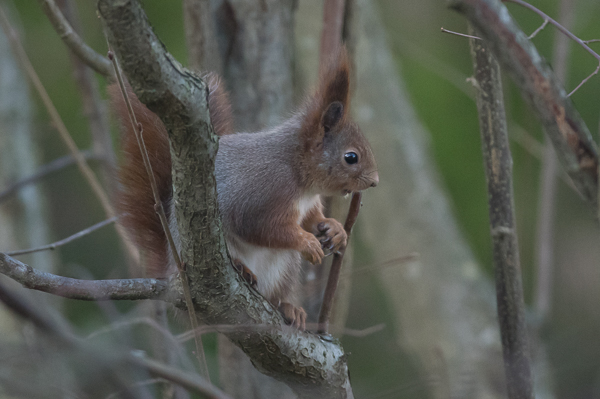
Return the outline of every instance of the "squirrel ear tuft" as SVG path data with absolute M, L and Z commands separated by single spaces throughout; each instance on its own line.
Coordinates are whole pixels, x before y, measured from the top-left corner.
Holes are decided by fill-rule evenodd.
M 341 103 L 344 107 L 348 108 L 350 85 L 350 68 L 347 51 L 345 47 L 341 47 L 333 58 L 329 62 L 329 64 L 321 78 L 319 91 L 321 95 L 322 106 L 326 106 L 336 101 Z
M 344 107 L 341 102 L 337 101 L 331 103 L 323 114 L 321 120 L 321 125 L 326 133 L 333 129 L 339 122 L 343 118 Z

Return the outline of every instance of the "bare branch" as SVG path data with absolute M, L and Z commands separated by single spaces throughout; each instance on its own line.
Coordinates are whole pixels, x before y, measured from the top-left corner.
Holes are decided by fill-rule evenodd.
M 599 64 L 594 71 L 580 82 L 567 96 L 568 97 L 569 97 L 573 94 L 584 84 L 592 77 L 596 75 L 597 75 L 600 70 L 600 64 Z
M 540 321 L 544 322 L 549 314 L 552 301 L 554 260 L 554 245 L 557 192 L 557 181 L 558 163 L 552 144 L 546 140 L 541 171 L 538 205 L 538 214 L 536 227 L 535 258 L 536 280 L 534 291 L 534 307 Z M 562 82 L 566 82 L 569 55 L 571 42 L 567 37 L 557 30 L 554 44 L 552 65 L 557 78 Z M 559 17 L 562 25 L 569 30 L 574 21 L 575 0 L 561 0 L 560 5 Z
M 116 167 L 116 156 L 113 145 L 110 129 L 109 116 L 105 101 L 100 96 L 98 81 L 93 72 L 83 60 L 76 53 L 70 52 L 70 58 L 73 69 L 73 75 L 81 96 L 83 112 L 88 122 L 92 141 L 92 150 L 102 159 L 101 166 L 101 175 L 110 193 L 115 192 L 117 183 L 114 171 Z M 70 23 L 73 30 L 77 33 L 82 32 L 76 4 L 74 0 L 55 0 L 65 19 Z
M 21 188 L 44 178 L 49 175 L 75 164 L 75 159 L 71 154 L 56 159 L 48 164 L 42 166 L 32 175 L 17 181 L 13 183 L 2 191 L 0 191 L 0 202 L 5 200 Z M 83 150 L 82 155 L 88 160 L 94 160 L 98 158 L 88 150 Z
M 478 40 L 482 40 L 479 37 L 465 34 L 452 31 L 449 30 L 442 27 L 441 28 L 441 32 L 459 36 L 461 37 L 473 39 Z
M 501 334 L 508 395 L 509 399 L 533 399 L 533 384 L 529 353 L 520 265 L 515 223 L 512 175 L 512 161 L 509 144 L 499 66 L 485 41 L 470 40 L 472 58 L 478 87 L 477 102 L 488 191 L 490 221 L 496 282 L 497 310 Z
M 130 356 L 129 362 L 144 368 L 152 375 L 165 379 L 195 392 L 198 392 L 211 399 L 231 399 L 231 397 L 220 390 L 199 375 L 195 375 L 179 370 L 173 368 L 147 358 L 136 356 Z
M 548 22 L 553 25 L 569 38 L 577 43 L 598 60 L 599 64 L 595 71 L 593 72 L 586 78 L 574 89 L 567 96 L 568 98 L 593 76 L 597 74 L 600 69 L 600 55 L 590 48 L 587 44 L 595 41 L 596 40 L 583 41 L 558 22 L 534 6 L 522 0 L 501 0 L 504 2 L 510 2 L 518 4 L 529 9 L 544 18 L 544 24 L 534 32 L 535 34 L 545 26 Z M 534 35 L 533 33 L 529 38 L 531 39 Z
M 80 59 L 97 72 L 107 77 L 113 76 L 113 70 L 108 59 L 95 51 L 84 42 L 81 38 L 73 29 L 58 7 L 53 0 L 38 0 L 46 15 L 61 38 L 64 42 Z
M 48 94 L 34 69 L 21 44 L 17 34 L 12 27 L 2 8 L 0 8 L 0 25 L 9 39 L 13 51 L 29 77 L 33 85 L 40 96 L 51 118 L 54 125 L 73 156 L 79 169 L 91 187 L 94 193 L 99 200 L 106 214 L 109 219 L 117 215 L 105 191 L 102 187 L 96 176 L 87 163 L 85 158 L 79 149 L 68 131 Z M 120 225 L 116 225 L 117 232 L 123 241 L 132 258 L 139 262 L 139 255 L 137 250 L 127 238 L 124 230 Z
M 98 223 L 90 227 L 72 235 L 62 240 L 50 244 L 35 248 L 6 252 L 6 255 L 10 256 L 14 256 L 26 254 L 48 250 L 53 250 L 64 245 L 82 237 L 91 233 L 103 227 L 116 221 L 119 217 L 114 217 Z
M 105 300 L 131 300 L 154 299 L 164 299 L 169 284 L 166 280 L 148 279 L 95 280 L 82 280 L 64 277 L 39 271 L 3 253 L 0 253 L 0 272 L 28 288 L 67 298 L 92 301 Z
M 530 40 L 534 38 L 537 34 L 545 28 L 549 22 L 548 18 L 547 20 L 546 18 L 543 23 L 528 37 Z
M 490 48 L 504 69 L 510 74 L 534 112 L 540 120 L 555 149 L 560 161 L 586 201 L 596 207 L 598 200 L 598 158 L 596 146 L 592 139 L 588 128 L 567 96 L 559 81 L 555 77 L 551 69 L 522 31 L 517 26 L 503 4 L 496 0 L 448 0 L 451 7 L 464 14 L 488 43 Z
M 336 290 L 340 276 L 343 257 L 344 256 L 345 248 L 343 248 L 334 254 L 334 257 L 331 265 L 329 277 L 328 279 L 318 320 L 319 327 L 317 332 L 327 334 L 329 330 L 329 321 L 330 317 Z M 349 239 L 351 234 L 351 231 L 360 210 L 362 196 L 361 192 L 356 192 L 352 194 L 352 198 L 347 218 L 344 225 L 344 229 Z

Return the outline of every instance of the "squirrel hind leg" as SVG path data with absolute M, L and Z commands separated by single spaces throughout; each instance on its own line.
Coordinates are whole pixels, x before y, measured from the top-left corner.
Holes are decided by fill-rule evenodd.
M 282 314 L 287 323 L 296 328 L 302 331 L 306 330 L 306 324 L 307 314 L 302 307 L 297 307 L 287 302 L 283 302 L 279 305 L 278 309 Z

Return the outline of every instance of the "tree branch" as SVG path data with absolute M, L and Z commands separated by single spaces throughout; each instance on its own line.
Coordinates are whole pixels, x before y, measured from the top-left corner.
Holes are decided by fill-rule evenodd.
M 74 53 L 84 62 L 93 69 L 104 76 L 109 77 L 113 76 L 113 69 L 108 59 L 95 51 L 85 43 L 72 27 L 53 0 L 39 0 L 43 10 L 56 31 L 67 46 Z
M 465 15 L 485 40 L 501 65 L 511 76 L 543 126 L 554 146 L 559 159 L 586 201 L 596 207 L 598 200 L 598 158 L 596 146 L 593 142 L 588 128 L 567 96 L 564 89 L 555 77 L 550 67 L 540 55 L 524 33 L 518 27 L 503 4 L 497 0 L 447 0 L 450 6 Z
M 0 253 L 0 272 L 28 288 L 67 298 L 74 299 L 95 301 L 102 300 L 132 300 L 155 299 L 164 299 L 169 284 L 166 280 L 146 279 L 82 280 L 59 276 L 37 270 L 3 253 Z
M 322 397 L 337 398 L 352 397 L 344 353 L 339 344 L 322 340 L 317 336 L 308 333 L 283 331 L 280 327 L 284 325 L 282 317 L 265 299 L 249 288 L 232 268 L 227 255 L 217 204 L 214 162 L 217 149 L 217 140 L 212 128 L 207 107 L 207 87 L 201 79 L 183 68 L 166 51 L 151 29 L 146 17 L 136 0 L 99 0 L 98 7 L 106 26 L 109 40 L 119 58 L 122 68 L 139 99 L 161 118 L 169 133 L 171 146 L 175 208 L 182 245 L 182 257 L 186 265 L 196 312 L 208 324 L 266 324 L 274 326 L 270 331 L 230 331 L 225 334 L 248 355 L 259 370 L 288 384 L 302 397 Z
M 523 294 L 514 209 L 512 177 L 512 160 L 510 152 L 499 66 L 485 41 L 470 39 L 471 51 L 476 79 L 478 83 L 477 104 L 481 134 L 486 177 L 488 188 L 489 211 L 496 282 L 497 309 L 502 342 L 508 397 L 512 399 L 533 399 L 533 388 Z

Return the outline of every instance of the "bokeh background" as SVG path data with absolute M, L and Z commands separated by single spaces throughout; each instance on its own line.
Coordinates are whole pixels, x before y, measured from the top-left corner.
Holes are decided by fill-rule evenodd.
M 566 184 L 559 178 L 553 244 L 554 252 L 552 301 L 549 316 L 540 322 L 533 299 L 536 287 L 535 250 L 542 164 L 540 156 L 545 139 L 539 124 L 508 77 L 505 81 L 505 97 L 514 165 L 514 185 L 518 232 L 524 287 L 533 339 L 543 345 L 552 382 L 551 390 L 557 398 L 600 398 L 600 313 L 597 305 L 600 300 L 600 231 L 592 209 Z M 473 87 L 465 80 L 473 74 L 467 39 L 440 32 L 441 27 L 460 32 L 467 32 L 466 21 L 440 0 L 401 1 L 379 0 L 374 2 L 391 51 L 397 76 L 403 83 L 415 113 L 425 128 L 427 147 L 450 205 L 449 209 L 474 256 L 478 269 L 492 282 L 493 272 L 485 180 Z M 385 329 L 366 337 L 343 337 L 342 342 L 351 355 L 349 360 L 356 396 L 365 398 L 438 397 L 414 356 L 399 343 L 398 335 L 410 320 L 399 321 L 390 303 L 393 299 L 377 272 L 353 279 L 347 326 L 358 330 L 384 322 Z M 84 116 L 67 51 L 35 1 L 2 1 L 2 6 L 10 8 L 14 19 L 19 21 L 26 51 L 64 121 L 80 148 L 90 148 L 89 126 Z M 73 167 L 45 179 L 39 186 L 47 199 L 52 241 L 65 237 L 104 219 L 102 210 L 78 171 Z M 58 274 L 86 278 L 119 278 L 127 276 L 127 264 L 113 228 L 105 228 L 57 251 Z M 145 0 L 144 6 L 152 24 L 169 51 L 185 65 L 186 55 L 181 5 L 179 1 Z M 39 144 L 39 163 L 44 164 L 67 153 L 37 96 L 33 92 L 35 141 Z M 600 76 L 595 76 L 571 97 L 597 141 L 600 110 Z M 599 39 L 600 2 L 592 0 L 571 0 L 570 5 L 574 9 L 573 33 L 583 39 Z M 79 331 L 89 333 L 108 323 L 107 313 L 94 303 L 63 301 L 61 306 Z M 106 53 L 106 43 L 92 1 L 76 1 L 86 41 L 100 53 Z M 564 86 L 568 92 L 597 67 L 597 60 L 573 42 Z M 514 4 L 508 4 L 509 9 L 524 31 L 531 34 L 543 21 L 539 16 Z M 549 25 L 532 40 L 545 59 L 552 59 L 556 30 Z M 532 4 L 556 19 L 560 17 L 560 0 L 531 0 Z M 320 18 L 321 1 L 300 0 L 303 18 Z M 205 338 L 211 369 L 216 370 L 216 337 L 208 334 Z M 2 211 L 14 210 L 18 204 L 16 196 L 0 205 Z M 133 303 L 114 303 L 115 311 L 126 313 L 134 307 Z M 358 244 L 355 268 L 368 267 L 362 260 Z M 113 138 L 118 148 L 118 133 L 113 128 Z M 299 32 L 299 55 L 302 51 L 302 36 Z M 600 43 L 590 45 L 600 52 Z M 31 257 L 22 257 L 23 262 L 32 262 Z

